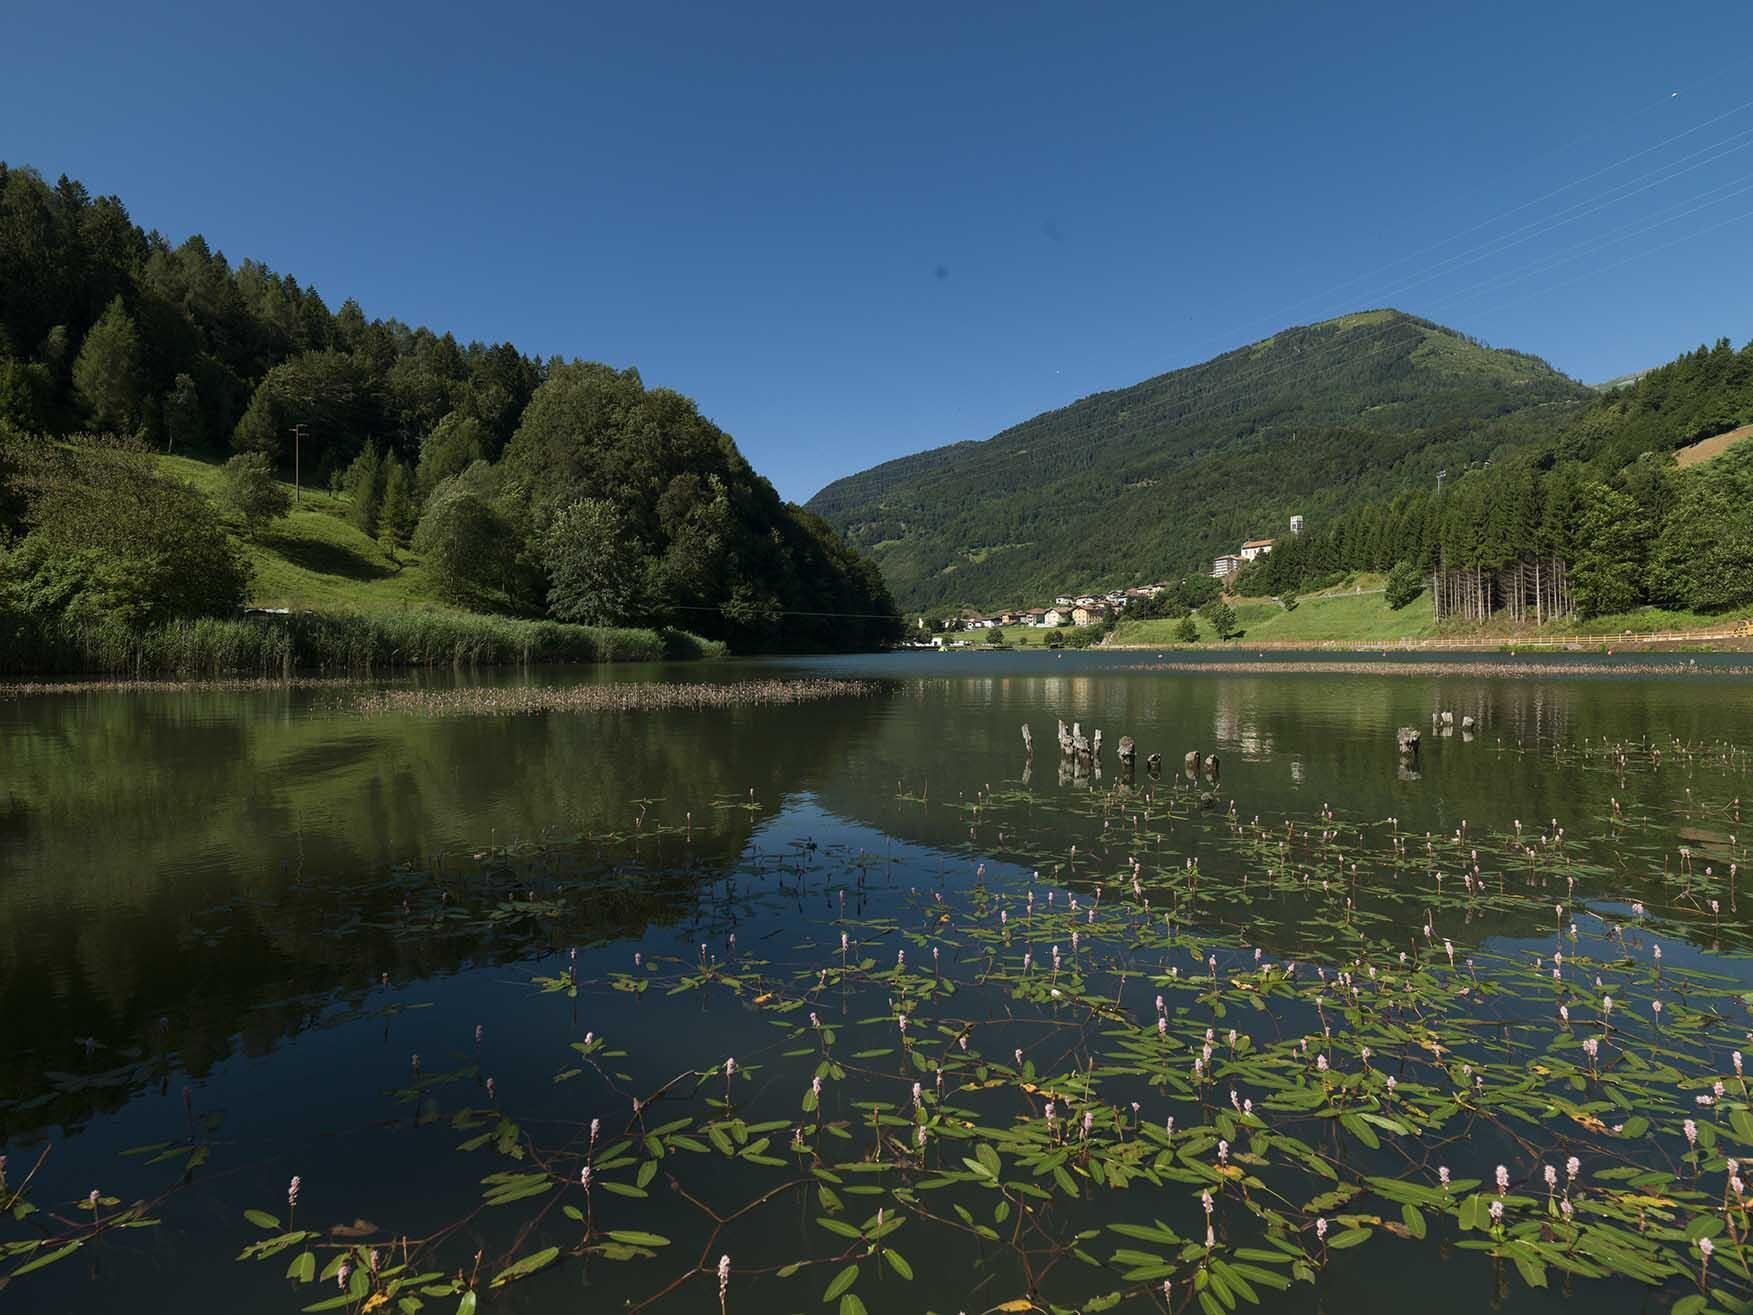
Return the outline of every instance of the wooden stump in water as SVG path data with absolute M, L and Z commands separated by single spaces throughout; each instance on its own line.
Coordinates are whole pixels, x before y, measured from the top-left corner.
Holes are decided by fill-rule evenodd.
M 1419 730 L 1415 727 L 1409 726 L 1401 726 L 1396 734 L 1398 748 L 1400 753 L 1405 756 L 1415 756 L 1419 749 L 1421 737 Z
M 1196 749 L 1186 753 L 1184 760 L 1184 768 L 1189 776 L 1195 775 L 1198 771 L 1201 759 L 1201 753 Z
M 1127 761 L 1135 759 L 1136 755 L 1135 741 L 1129 736 L 1122 736 L 1118 743 L 1118 754 L 1121 759 Z
M 1215 753 L 1208 756 L 1205 760 L 1205 770 L 1208 776 L 1214 781 L 1219 777 L 1220 771 L 1219 757 Z
M 1030 727 L 1027 723 L 1023 723 L 1021 727 L 1021 734 L 1025 748 L 1026 755 L 1032 759 L 1032 732 Z

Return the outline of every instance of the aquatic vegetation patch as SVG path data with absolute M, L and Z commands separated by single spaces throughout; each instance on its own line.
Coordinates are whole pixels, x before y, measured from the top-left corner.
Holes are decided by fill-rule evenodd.
M 1546 753 L 1633 786 L 1672 779 L 1658 803 L 1611 798 L 1601 817 L 1467 819 L 1438 834 L 1328 806 L 1269 819 L 1170 780 L 1045 793 L 1011 783 L 940 802 L 897 786 L 895 808 L 936 810 L 967 830 L 936 857 L 819 846 L 810 836 L 746 854 L 731 873 L 702 874 L 694 946 L 655 954 L 619 944 L 581 956 L 562 939 L 593 901 L 676 875 L 641 858 L 708 821 L 659 819 L 661 801 L 635 801 L 623 831 L 465 855 L 399 871 L 372 908 L 342 913 L 343 935 L 377 923 L 414 939 L 446 927 L 501 927 L 538 958 L 518 973 L 527 1014 L 559 1004 L 546 1091 L 501 1090 L 482 1024 L 456 1026 L 461 1062 L 424 1066 L 417 1054 L 387 1100 L 445 1144 L 422 1173 L 469 1186 L 476 1204 L 440 1229 L 373 1228 L 367 1239 L 301 1224 L 300 1198 L 322 1167 L 301 1167 L 280 1199 L 247 1205 L 231 1253 L 285 1282 L 287 1310 L 490 1310 L 504 1288 L 576 1266 L 598 1302 L 635 1310 L 1036 1311 L 1304 1309 L 1335 1269 L 1369 1265 L 1387 1247 L 1474 1252 L 1504 1292 L 1609 1281 L 1644 1283 L 1681 1315 L 1739 1314 L 1753 1295 L 1744 1158 L 1753 1158 L 1753 1099 L 1743 1071 L 1753 1000 L 1737 891 L 1747 754 L 1731 745 L 1595 744 L 1491 752 Z M 119 1228 L 167 1217 L 166 1198 L 66 1206 L 35 1177 L 0 1193 L 15 1231 L 0 1282 L 23 1281 Z M 188 1136 L 138 1150 L 199 1184 L 210 1144 L 193 1125 Z
M 618 712 L 797 704 L 829 699 L 872 697 L 890 688 L 883 682 L 820 678 L 760 679 L 731 682 L 612 682 L 556 686 L 474 687 L 440 690 L 400 689 L 375 691 L 361 699 L 357 709 L 366 715 L 397 713 L 437 716 L 474 715 L 498 716 L 553 712 Z

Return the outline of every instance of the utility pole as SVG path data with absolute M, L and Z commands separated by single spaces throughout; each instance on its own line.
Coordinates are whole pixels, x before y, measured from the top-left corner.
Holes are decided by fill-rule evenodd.
M 302 440 L 306 435 L 307 426 L 301 423 L 291 427 L 295 442 L 295 504 L 301 504 L 301 448 Z

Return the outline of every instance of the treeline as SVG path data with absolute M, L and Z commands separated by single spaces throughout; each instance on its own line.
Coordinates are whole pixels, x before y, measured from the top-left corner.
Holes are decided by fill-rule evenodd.
M 1287 539 L 1237 577 L 1236 588 L 1250 594 L 1296 593 L 1335 573 L 1363 570 L 1391 571 L 1390 601 L 1401 606 L 1425 588 L 1437 618 L 1483 622 L 1501 613 L 1518 622 L 1615 613 L 1650 604 L 1711 613 L 1753 602 L 1753 442 L 1744 442 L 1708 461 L 1682 469 L 1671 460 L 1673 450 L 1753 420 L 1753 343 L 1737 351 L 1725 340 L 1697 350 L 1607 396 L 1549 438 L 1511 456 L 1454 472 L 1441 492 L 1427 487 L 1363 505 L 1298 538 Z
M 898 633 L 894 606 L 879 573 L 814 516 L 786 503 L 686 396 L 644 385 L 636 371 L 529 356 L 508 343 L 484 344 L 365 315 L 352 299 L 332 311 L 317 291 L 251 260 L 233 265 L 198 236 L 177 245 L 134 224 L 120 200 L 0 163 L 0 430 L 15 468 L 97 456 L 110 480 L 122 444 L 64 442 L 81 431 L 127 436 L 141 449 L 254 457 L 234 474 L 242 520 L 277 514 L 259 476 L 273 472 L 352 492 L 355 519 L 393 551 L 412 541 L 446 597 L 471 609 L 607 625 L 677 626 L 743 649 L 869 647 Z M 82 545 L 71 520 L 50 527 L 31 492 L 51 473 L 38 469 L 0 501 L 0 605 L 15 608 L 187 615 L 188 597 L 123 599 L 115 578 L 84 589 L 77 581 L 129 546 L 112 533 Z M 197 606 L 211 610 L 241 602 L 240 555 L 214 542 Z M 193 510 L 183 531 L 207 534 L 214 528 Z

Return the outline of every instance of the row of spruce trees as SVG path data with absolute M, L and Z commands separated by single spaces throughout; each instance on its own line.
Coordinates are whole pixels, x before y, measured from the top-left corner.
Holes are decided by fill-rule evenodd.
M 359 526 L 394 550 L 412 542 L 447 595 L 474 608 L 605 624 L 674 625 L 745 648 L 867 646 L 896 634 L 895 608 L 879 573 L 816 517 L 784 502 L 686 396 L 644 385 L 637 371 L 529 355 L 508 344 L 459 343 L 452 335 L 367 316 L 352 299 L 333 311 L 316 290 L 249 259 L 235 265 L 197 236 L 177 244 L 135 225 L 118 197 L 94 197 L 79 183 L 0 163 L 0 448 L 0 610 L 104 612 L 140 583 L 126 559 L 168 551 L 161 536 L 129 537 L 113 529 L 82 542 L 77 522 L 45 523 L 65 507 L 46 495 L 90 462 L 95 488 L 125 489 L 131 480 L 162 479 L 121 449 L 251 458 L 227 473 L 239 507 L 272 507 L 260 484 L 298 463 L 304 481 L 348 489 Z M 237 553 L 202 553 L 189 562 L 228 560 L 207 589 L 136 600 L 128 615 L 161 617 L 241 601 Z M 179 536 L 222 532 L 172 491 L 152 498 L 189 512 Z

